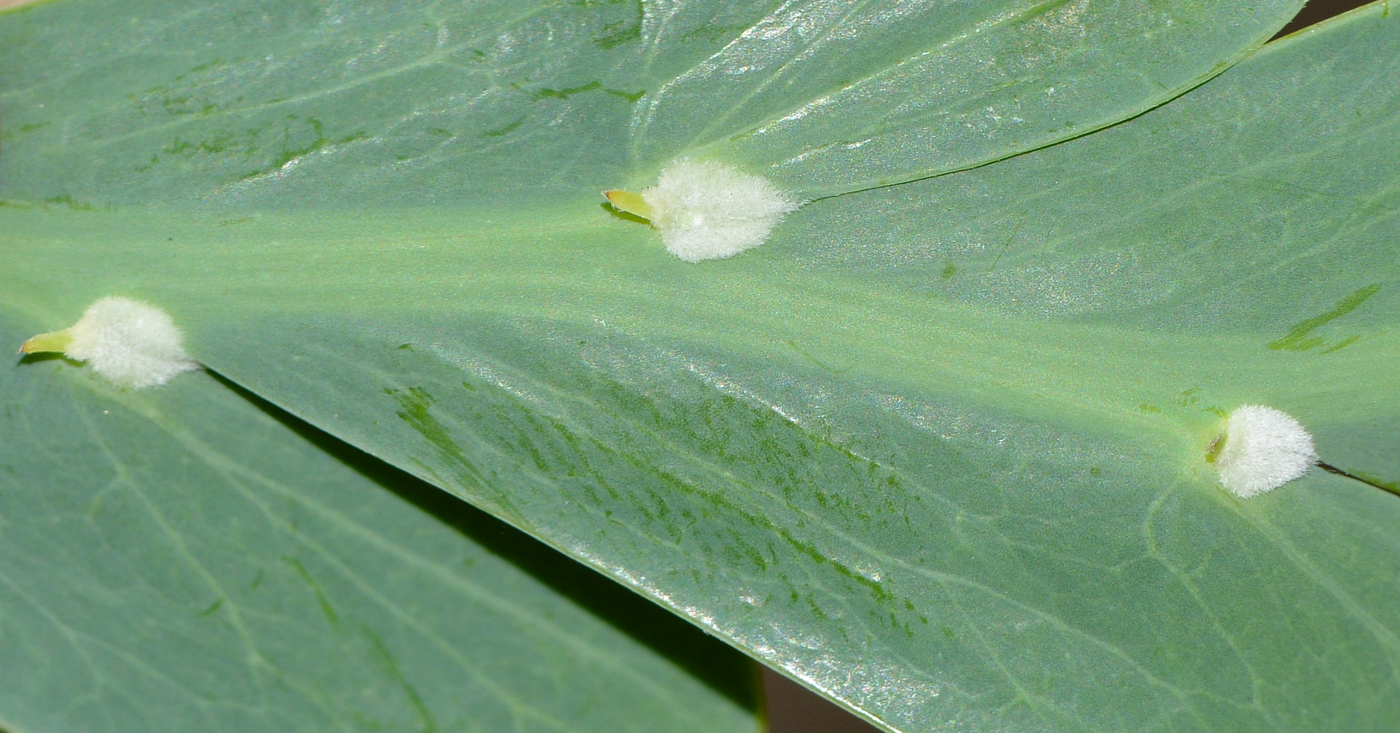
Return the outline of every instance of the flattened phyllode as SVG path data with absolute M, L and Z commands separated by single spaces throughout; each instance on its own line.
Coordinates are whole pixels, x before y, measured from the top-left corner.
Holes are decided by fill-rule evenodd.
M 1296 419 L 1279 410 L 1259 405 L 1244 405 L 1231 412 L 1227 419 L 1225 433 L 1216 439 L 1211 451 L 1223 486 L 1238 498 L 1249 498 L 1269 491 L 1304 475 L 1318 460 L 1312 437 Z
M 762 244 L 776 225 L 801 205 L 765 178 L 748 174 L 718 162 L 684 159 L 661 171 L 656 186 L 643 190 L 640 194 L 623 191 L 609 191 L 604 194 L 619 209 L 647 219 L 660 234 L 668 251 L 687 262 L 729 257 Z
M 181 332 L 163 310 L 142 302 L 120 297 L 106 297 L 95 302 L 71 328 L 31 337 L 20 349 L 21 353 L 61 352 L 68 358 L 89 363 L 97 374 L 120 387 L 140 389 L 164 384 L 178 374 L 199 367 L 183 349 Z

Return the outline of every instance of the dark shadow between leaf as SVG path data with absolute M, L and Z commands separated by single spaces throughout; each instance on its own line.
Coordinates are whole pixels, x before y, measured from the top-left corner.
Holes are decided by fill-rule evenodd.
M 1340 14 L 1368 4 L 1371 0 L 1310 0 L 1294 19 L 1278 32 L 1271 40 L 1276 40 L 1283 37 Z
M 880 733 L 878 728 L 773 670 L 765 669 L 763 673 L 767 710 L 769 721 L 768 733 Z
M 318 429 L 212 371 L 210 376 L 330 456 L 509 562 L 610 625 L 679 666 L 707 686 L 747 710 L 759 711 L 761 690 L 753 661 L 680 617 L 507 524 L 453 496 Z

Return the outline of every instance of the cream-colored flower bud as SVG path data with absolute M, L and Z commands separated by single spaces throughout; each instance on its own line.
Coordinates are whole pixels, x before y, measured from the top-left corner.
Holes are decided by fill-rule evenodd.
M 1226 432 L 1216 440 L 1211 452 L 1222 483 L 1229 492 L 1242 499 L 1264 493 L 1304 475 L 1318 460 L 1312 437 L 1296 419 L 1276 409 L 1255 405 L 1244 405 L 1231 412 L 1227 419 Z
M 660 172 L 656 186 L 643 190 L 640 194 L 623 191 L 604 192 L 617 209 L 648 219 L 661 236 L 668 251 L 687 262 L 729 257 L 763 243 L 773 228 L 787 215 L 802 206 L 765 178 L 744 173 L 722 163 L 685 159 Z
M 25 342 L 21 349 L 22 353 L 61 352 L 70 359 L 87 362 L 97 374 L 118 386 L 139 389 L 165 384 L 174 376 L 199 367 L 183 350 L 181 333 L 168 314 L 156 307 L 127 298 L 107 297 L 96 301 L 71 328 L 39 335 Z

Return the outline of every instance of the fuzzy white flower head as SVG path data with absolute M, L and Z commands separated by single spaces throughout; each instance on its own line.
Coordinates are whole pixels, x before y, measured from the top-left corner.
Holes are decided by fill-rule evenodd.
M 771 231 L 783 218 L 801 206 L 764 177 L 747 174 L 719 162 L 684 159 L 661 171 L 656 186 L 643 190 L 640 195 L 613 191 L 606 194 L 621 209 L 647 218 L 659 232 L 668 251 L 687 262 L 729 257 L 763 243 Z
M 1224 444 L 1216 446 L 1215 465 L 1225 488 L 1240 499 L 1249 498 L 1269 491 L 1304 475 L 1318 459 L 1312 437 L 1297 420 L 1282 411 L 1259 405 L 1245 405 L 1236 409 L 1228 416 L 1225 435 L 1217 439 Z
M 199 367 L 182 348 L 182 335 L 168 314 L 156 307 L 134 300 L 118 297 L 105 297 L 89 307 L 77 323 L 65 330 L 37 336 L 23 346 L 21 352 L 62 351 L 68 358 L 89 363 L 97 374 L 118 386 L 139 389 L 165 384 L 174 376 Z

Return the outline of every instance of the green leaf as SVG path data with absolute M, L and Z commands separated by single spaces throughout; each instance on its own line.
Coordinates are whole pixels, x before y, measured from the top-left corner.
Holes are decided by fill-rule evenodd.
M 452 731 L 753 731 L 759 728 L 750 703 L 746 660 L 684 623 L 485 516 L 301 424 L 255 406 L 205 374 L 183 377 L 162 390 L 118 393 L 69 364 L 49 358 L 0 369 L 0 669 L 0 727 L 14 731 Z M 8 313 L 0 315 L 0 335 L 12 342 L 27 330 Z
M 975 3 L 819 0 L 786 3 L 496 0 L 459 6 L 362 0 L 346 5 L 287 1 L 178 3 L 167 0 L 68 0 L 8 13 L 1 28 L 0 100 L 6 103 L 4 198 L 70 201 L 85 205 L 199 202 L 259 209 L 442 205 L 512 209 L 528 201 L 596 194 L 602 188 L 646 184 L 674 157 L 702 152 L 748 165 L 808 198 L 972 167 L 1093 130 L 1144 111 L 1217 73 L 1274 33 L 1302 6 L 1302 0 L 1073 0 L 981 0 Z
M 114 203 L 111 211 L 38 203 L 1 212 L 6 297 L 44 316 L 36 331 L 65 326 L 96 296 L 141 295 L 171 310 L 204 363 L 334 434 L 444 487 L 683 613 L 763 660 L 893 729 L 1384 729 L 1400 716 L 1400 559 L 1395 499 L 1356 482 L 1318 472 L 1267 496 L 1237 504 L 1220 490 L 1204 457 L 1225 410 L 1253 401 L 1288 410 L 1313 431 L 1326 461 L 1389 482 L 1400 480 L 1395 201 L 1400 30 L 1380 6 L 1275 45 L 1168 106 L 1093 135 L 957 175 L 817 201 L 791 217 L 764 247 L 731 260 L 689 266 L 663 254 L 653 232 L 600 211 L 596 189 L 644 180 L 671 157 L 697 151 L 774 166 L 778 153 L 735 140 L 697 138 L 717 116 L 689 106 L 691 148 L 655 149 L 633 127 L 632 79 L 653 79 L 624 43 L 606 50 L 581 39 L 607 23 L 556 22 L 549 53 L 512 31 L 501 79 L 542 85 L 518 126 L 492 91 L 434 108 L 430 82 L 396 77 L 338 100 L 313 140 L 341 140 L 363 121 L 366 138 L 295 154 L 259 139 L 237 155 L 198 147 L 219 126 L 265 114 L 261 109 L 140 132 L 115 81 L 103 100 L 57 116 L 68 137 L 37 130 L 15 162 L 0 161 L 6 200 Z M 296 91 L 286 104 L 320 104 L 341 88 L 306 69 L 344 69 L 349 39 L 335 34 L 323 66 L 309 50 L 295 79 L 333 92 Z M 419 119 L 437 114 L 475 126 L 472 146 L 417 148 Z M 957 162 L 884 163 L 874 182 L 962 167 L 1051 141 L 1043 136 Z M 195 147 L 185 161 L 138 171 L 102 162 L 154 150 L 176 130 Z M 253 61 L 247 70 L 189 84 L 221 95 L 279 77 Z M 1109 84 L 1096 127 L 1131 114 L 1141 100 Z M 59 149 L 79 128 L 113 141 L 110 157 Z M 817 164 L 784 182 L 807 193 L 826 190 Z M 757 93 L 751 124 L 783 105 Z M 806 145 L 840 142 L 814 121 Z M 1260 36 L 1243 33 L 1212 69 Z M 857 75 L 863 54 L 831 52 Z M 691 66 L 714 54 L 692 46 Z

